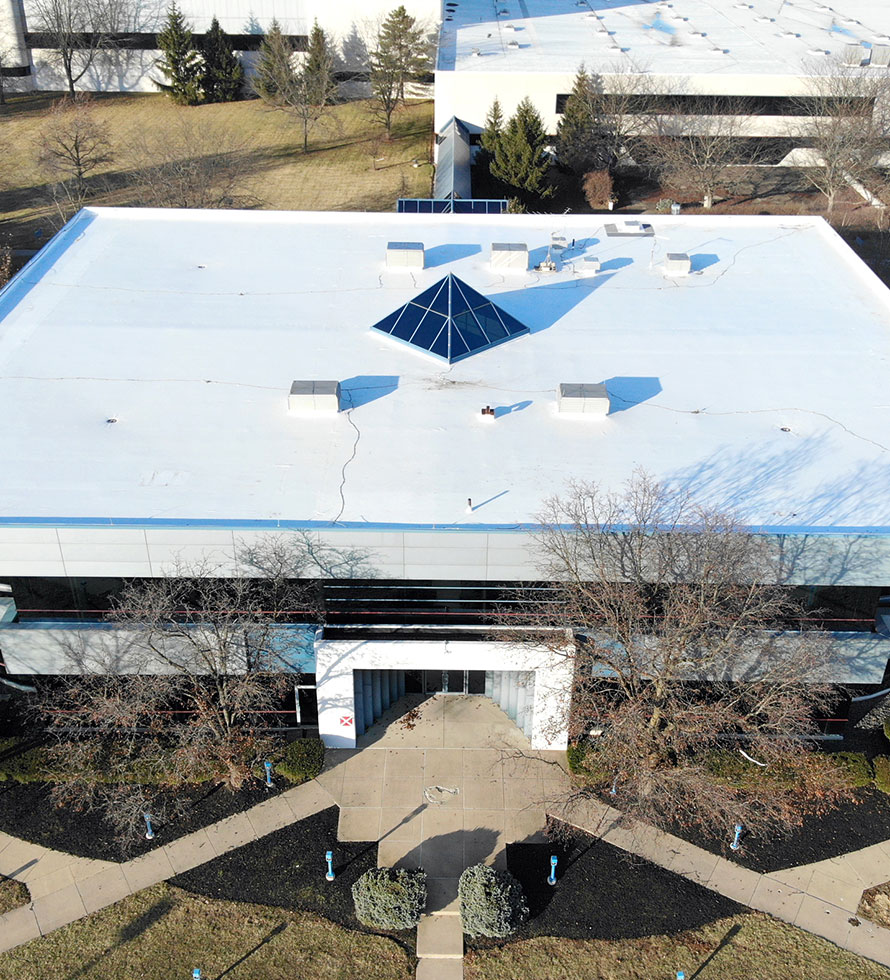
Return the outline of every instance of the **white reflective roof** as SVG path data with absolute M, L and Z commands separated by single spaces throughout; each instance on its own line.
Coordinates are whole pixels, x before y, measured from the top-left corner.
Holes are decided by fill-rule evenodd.
M 0 296 L 0 415 L 4 420 L 0 521 L 23 517 L 330 521 L 432 525 L 508 525 L 533 521 L 542 501 L 572 477 L 617 486 L 641 466 L 661 478 L 692 484 L 702 500 L 736 508 L 750 525 L 795 528 L 865 527 L 890 530 L 890 294 L 820 218 L 654 216 L 652 237 L 608 237 L 599 216 L 471 216 L 98 209 L 81 213 Z M 371 325 L 451 272 L 530 327 L 532 332 L 449 366 L 369 329 Z M 339 380 L 344 412 L 309 417 L 287 414 L 288 392 L 294 378 Z M 488 265 L 491 242 L 528 242 L 532 266 L 544 260 L 553 234 L 567 241 L 555 274 L 492 271 Z M 560 382 L 608 384 L 612 411 L 603 421 L 557 413 L 556 390 Z M 386 243 L 417 239 L 425 242 L 427 269 L 386 270 Z M 694 272 L 686 277 L 664 275 L 665 255 L 688 252 Z M 582 274 L 588 256 L 601 259 L 600 274 Z
M 574 72 L 583 60 L 591 70 L 609 74 L 631 61 L 639 68 L 661 75 L 800 74 L 805 63 L 842 57 L 846 44 L 890 43 L 890 5 L 884 0 L 839 0 L 831 5 L 812 0 L 674 0 L 670 3 L 648 0 L 461 0 L 454 6 L 446 6 L 438 64 L 440 70 L 511 72 Z

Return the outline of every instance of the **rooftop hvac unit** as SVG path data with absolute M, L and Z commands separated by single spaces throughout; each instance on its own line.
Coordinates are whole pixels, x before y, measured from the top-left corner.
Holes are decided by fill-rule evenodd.
M 596 274 L 600 272 L 601 266 L 601 262 L 599 258 L 592 256 L 584 256 L 581 265 L 581 272 L 588 274 Z
M 423 269 L 425 265 L 425 255 L 423 243 L 415 242 L 388 242 L 386 252 L 386 268 L 416 268 Z
M 870 65 L 874 67 L 890 67 L 890 44 L 880 44 L 876 43 L 872 45 L 871 52 Z
M 690 256 L 686 253 L 667 253 L 665 263 L 665 272 L 669 275 L 688 275 L 691 271 L 691 261 Z
M 491 243 L 490 264 L 492 268 L 502 271 L 509 271 L 524 272 L 528 270 L 528 246 L 524 243 Z
M 338 381 L 328 380 L 296 380 L 292 382 L 288 400 L 288 408 L 290 412 L 298 414 L 335 414 L 339 411 L 340 395 L 340 385 Z
M 843 59 L 843 64 L 852 67 L 858 67 L 862 64 L 863 56 L 863 49 L 861 45 L 857 43 L 855 44 L 847 44 L 844 46 Z
M 514 50 L 519 49 L 520 46 L 518 41 L 514 40 L 507 41 L 507 47 Z
M 557 389 L 557 402 L 559 414 L 582 414 L 592 419 L 597 418 L 604 418 L 608 415 L 610 404 L 607 389 L 605 383 L 560 383 Z

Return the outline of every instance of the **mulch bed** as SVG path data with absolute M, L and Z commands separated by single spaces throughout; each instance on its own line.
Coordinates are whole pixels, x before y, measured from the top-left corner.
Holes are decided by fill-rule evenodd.
M 350 929 L 374 932 L 361 925 L 355 917 L 351 888 L 353 883 L 364 873 L 377 865 L 377 842 L 340 843 L 337 839 L 339 809 L 335 806 L 320 812 L 208 862 L 169 881 L 172 885 L 208 897 L 313 912 Z M 334 882 L 326 881 L 325 850 L 333 850 Z M 400 933 L 397 938 L 407 940 L 409 935 Z
M 680 933 L 743 911 L 738 904 L 642 859 L 632 857 L 599 839 L 573 832 L 560 834 L 557 844 L 514 844 L 506 846 L 508 867 L 521 883 L 529 903 L 531 918 L 509 941 L 526 939 L 536 936 L 556 936 L 574 939 L 599 939 L 614 940 Z M 467 947 L 477 949 L 500 945 L 507 941 L 466 937 Z M 547 884 L 551 853 L 558 856 L 557 883 L 553 888 Z
M 801 826 L 766 839 L 743 835 L 738 852 L 730 851 L 731 836 L 718 840 L 707 836 L 696 828 L 665 824 L 662 829 L 715 854 L 719 854 L 755 871 L 764 873 L 835 857 L 890 839 L 890 796 L 873 788 L 856 790 L 854 801 L 846 802 L 824 815 L 807 817 Z
M 70 808 L 57 808 L 50 797 L 51 787 L 46 783 L 21 784 L 11 781 L 0 783 L 0 830 L 33 843 L 60 850 L 82 857 L 118 861 L 125 861 L 224 818 L 243 811 L 293 786 L 283 779 L 276 779 L 274 788 L 267 790 L 259 779 L 233 793 L 220 786 L 205 785 L 168 791 L 186 806 L 185 813 L 166 824 L 154 823 L 155 839 L 149 843 L 140 833 L 127 850 L 115 841 L 113 829 L 99 811 L 78 812 Z

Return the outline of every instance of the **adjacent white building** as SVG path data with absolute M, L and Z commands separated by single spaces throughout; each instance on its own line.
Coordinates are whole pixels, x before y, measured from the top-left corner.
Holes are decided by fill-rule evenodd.
M 886 590 L 890 582 L 890 411 L 886 381 L 890 359 L 890 293 L 822 219 L 807 217 L 651 217 L 644 222 L 604 222 L 600 216 L 484 216 L 89 209 L 82 212 L 0 293 L 0 411 L 6 420 L 0 502 L 0 581 L 11 583 L 21 621 L 0 627 L 0 648 L 20 673 L 62 670 L 38 625 L 58 592 L 57 615 L 90 607 L 78 599 L 128 578 L 162 576 L 180 562 L 209 557 L 224 571 L 237 568 L 237 551 L 265 535 L 305 532 L 338 548 L 359 548 L 371 572 L 341 586 L 378 603 L 374 627 L 404 621 L 387 613 L 412 595 L 469 597 L 513 583 L 542 579 L 534 545 L 540 504 L 574 477 L 617 490 L 638 468 L 691 489 L 703 504 L 728 508 L 782 549 L 789 581 L 817 588 Z M 556 744 L 546 718 L 569 681 L 538 649 L 519 651 L 472 634 L 423 640 L 417 630 L 443 620 L 430 617 L 400 646 L 395 627 L 386 638 L 318 639 L 313 665 L 322 733 L 330 744 L 350 744 L 414 670 L 428 688 L 488 692 L 513 711 L 540 746 Z M 888 660 L 881 641 L 868 631 L 843 678 L 877 683 Z M 388 252 L 414 255 L 411 264 L 388 264 Z
M 794 135 L 800 131 L 802 112 L 793 100 L 807 92 L 813 74 L 834 70 L 834 65 L 865 66 L 872 72 L 886 73 L 890 64 L 890 6 L 883 0 L 840 0 L 831 6 L 816 0 L 673 0 L 497 0 L 462 0 L 444 5 L 436 76 L 436 129 L 438 133 L 453 115 L 478 131 L 495 96 L 508 117 L 523 97 L 529 97 L 540 113 L 549 132 L 554 132 L 580 63 L 599 76 L 605 91 L 628 91 L 627 72 L 636 75 L 632 90 L 678 97 L 692 116 L 703 111 L 695 99 L 706 96 L 751 98 L 756 115 L 745 132 L 752 136 Z

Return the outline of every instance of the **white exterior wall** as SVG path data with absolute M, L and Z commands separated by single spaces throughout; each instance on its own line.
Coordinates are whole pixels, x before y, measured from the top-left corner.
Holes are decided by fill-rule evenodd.
M 574 73 L 438 70 L 435 75 L 435 128 L 438 133 L 453 115 L 462 120 L 474 131 L 481 131 L 489 108 L 497 96 L 505 118 L 510 118 L 523 98 L 529 97 L 542 117 L 546 131 L 554 135 L 561 116 L 555 112 L 557 94 L 570 94 L 574 80 Z M 676 95 L 708 95 L 740 97 L 768 96 L 789 97 L 803 95 L 812 81 L 803 75 L 714 75 L 683 76 L 647 75 L 644 81 L 648 92 Z M 751 136 L 778 136 L 799 135 L 802 127 L 801 118 L 792 116 L 758 116 L 749 118 L 747 134 Z M 608 92 L 610 76 L 603 75 L 603 84 Z
M 144 527 L 0 527 L 0 582 L 4 576 L 101 577 L 155 577 L 172 572 L 176 566 L 206 560 L 218 563 L 221 576 L 238 570 L 235 553 L 265 537 L 293 532 L 234 528 Z M 535 555 L 535 537 L 530 531 L 494 530 L 364 530 L 356 527 L 312 532 L 322 541 L 333 548 L 361 550 L 378 579 L 465 581 L 533 581 L 542 578 Z M 886 586 L 890 581 L 890 537 L 865 533 L 772 536 L 790 584 Z
M 572 658 L 559 656 L 543 647 L 521 646 L 508 643 L 411 641 L 385 642 L 354 640 L 355 641 L 320 641 L 316 646 L 316 677 L 320 736 L 328 748 L 354 748 L 356 744 L 353 670 L 365 669 L 402 670 L 422 669 L 508 671 L 535 671 L 531 744 L 534 749 L 565 749 L 568 741 L 568 698 L 572 677 Z
M 367 50 L 383 19 L 394 7 L 388 0 L 372 0 L 368 3 L 349 0 L 328 4 L 315 0 L 211 0 L 186 0 L 180 6 L 193 31 L 199 34 L 206 32 L 213 17 L 217 17 L 224 31 L 231 35 L 263 33 L 276 18 L 285 34 L 308 35 L 316 19 L 338 46 L 340 59 L 337 67 L 347 70 L 365 68 Z M 41 49 L 27 50 L 24 41 L 24 31 L 38 32 L 40 25 L 30 0 L 24 0 L 25 24 L 18 15 L 18 0 L 0 0 L 0 51 L 6 52 L 11 64 L 33 65 L 30 78 L 5 79 L 8 89 L 27 88 L 55 92 L 66 88 L 65 77 L 52 50 Z M 160 52 L 149 50 L 111 50 L 98 53 L 93 65 L 76 86 L 81 91 L 157 92 L 151 77 L 158 75 L 154 67 Z M 155 33 L 161 29 L 166 13 L 166 3 L 143 5 L 134 19 L 125 27 L 136 33 Z M 406 9 L 427 29 L 434 30 L 438 22 L 440 5 L 438 0 L 407 0 Z M 248 68 L 254 59 L 253 52 L 241 52 L 242 58 Z

